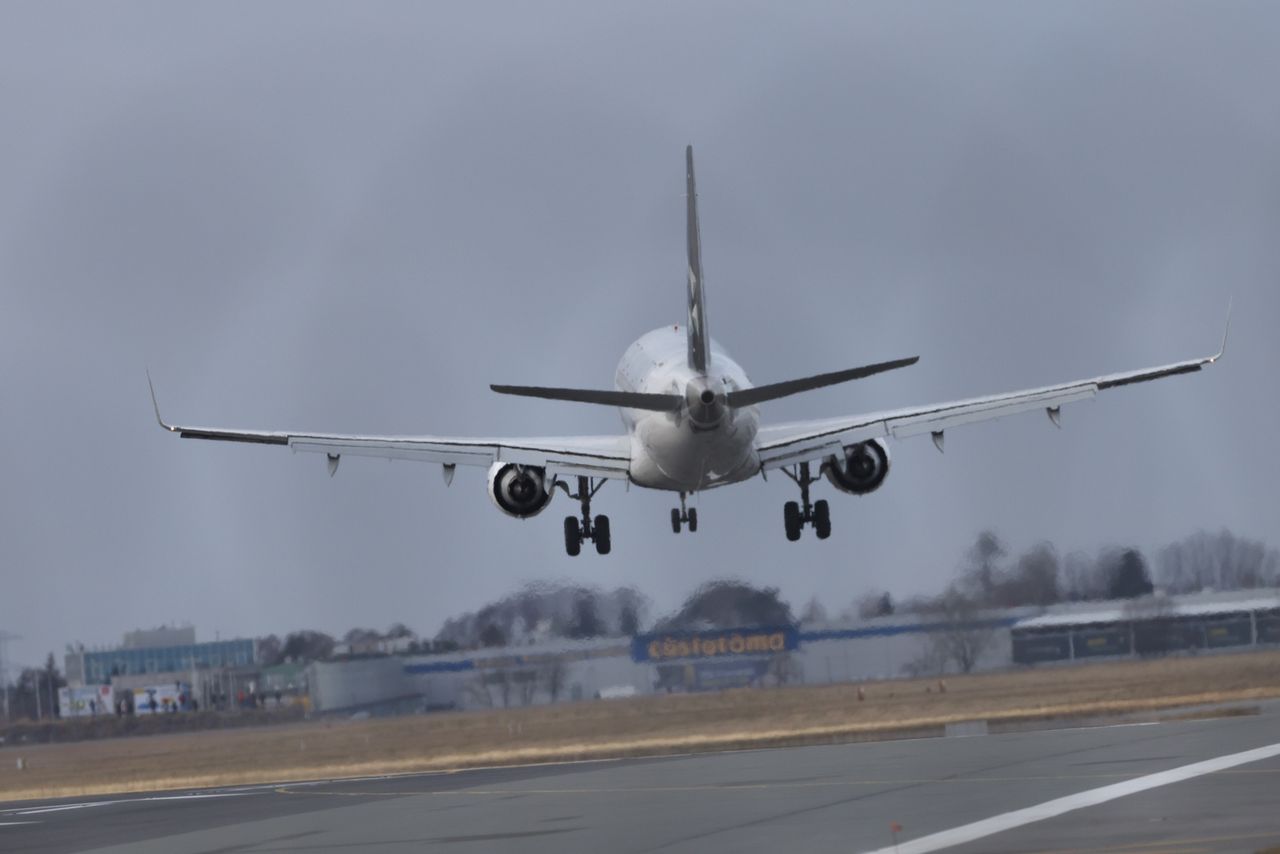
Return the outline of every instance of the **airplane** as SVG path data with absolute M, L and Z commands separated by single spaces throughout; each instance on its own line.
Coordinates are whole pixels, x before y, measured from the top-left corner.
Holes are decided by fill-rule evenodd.
M 324 453 L 332 477 L 344 455 L 411 460 L 441 465 L 446 485 L 451 484 L 458 465 L 486 467 L 489 498 L 505 514 L 525 520 L 545 511 L 558 489 L 580 505 L 580 515 L 566 515 L 563 525 L 566 553 L 576 557 L 588 539 L 602 556 L 611 552 L 611 529 L 608 515 L 592 516 L 591 501 L 609 479 L 679 494 L 679 507 L 671 510 L 672 531 L 697 531 L 697 509 L 687 505 L 688 495 L 780 471 L 798 486 L 800 500 L 783 504 L 786 539 L 796 541 L 810 524 L 819 540 L 831 534 L 830 506 L 825 499 L 811 501 L 810 487 L 824 477 L 840 492 L 862 496 L 879 489 L 890 472 L 888 440 L 929 434 L 938 450 L 943 452 L 945 432 L 952 427 L 1040 409 L 1060 428 L 1062 405 L 1094 397 L 1100 391 L 1197 371 L 1220 359 L 1226 348 L 1226 331 L 1217 354 L 1160 366 L 1002 394 L 873 413 L 764 426 L 760 423 L 759 405 L 803 392 L 876 375 L 916 364 L 915 356 L 758 386 L 753 385 L 740 365 L 709 335 L 692 148 L 686 147 L 687 320 L 646 333 L 628 347 L 617 367 L 614 390 L 490 385 L 496 393 L 618 407 L 626 431 L 620 435 L 555 438 L 484 438 L 249 431 L 172 425 L 163 421 L 152 384 L 152 404 L 161 427 L 186 438 L 286 446 L 294 451 Z

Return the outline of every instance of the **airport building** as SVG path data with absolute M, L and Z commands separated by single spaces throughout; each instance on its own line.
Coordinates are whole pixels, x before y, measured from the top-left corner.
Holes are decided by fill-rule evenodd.
M 251 639 L 235 639 L 198 643 L 188 643 L 149 647 L 122 647 L 92 650 L 81 647 L 67 651 L 64 661 L 68 683 L 79 686 L 108 684 L 116 677 L 177 673 L 189 674 L 194 670 L 232 669 L 252 667 L 256 659 L 255 641 Z
M 137 711 L 132 698 L 158 696 L 174 688 L 188 705 L 207 708 L 228 705 L 257 678 L 257 648 L 254 639 L 235 639 L 197 643 L 194 627 L 162 627 L 158 629 L 129 631 L 119 647 L 90 649 L 83 646 L 69 647 L 64 659 L 64 670 L 69 688 L 76 689 L 111 686 L 115 704 L 122 703 L 125 711 Z

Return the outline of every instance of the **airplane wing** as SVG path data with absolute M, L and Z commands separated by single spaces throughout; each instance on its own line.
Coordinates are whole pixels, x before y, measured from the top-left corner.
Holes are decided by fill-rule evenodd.
M 624 435 L 553 438 L 481 438 L 422 436 L 379 436 L 277 431 L 254 431 L 172 425 L 162 419 L 152 386 L 151 392 L 157 420 L 164 429 L 186 438 L 286 446 L 295 451 L 323 453 L 328 456 L 331 475 L 336 469 L 337 460 L 344 455 L 410 460 L 452 466 L 460 465 L 487 466 L 499 461 L 543 467 L 555 475 L 603 478 L 628 478 L 630 463 L 630 439 Z M 446 469 L 448 479 L 452 470 Z
M 950 402 L 846 417 L 793 423 L 761 428 L 757 436 L 757 447 L 763 471 L 839 455 L 843 446 L 876 438 L 905 438 L 929 433 L 942 451 L 944 431 L 952 427 L 1039 409 L 1045 410 L 1054 424 L 1058 424 L 1062 404 L 1093 398 L 1099 391 L 1197 371 L 1219 359 L 1225 350 L 1226 337 L 1224 333 L 1223 346 L 1215 355 L 1151 368 L 1097 377 L 1032 389 Z

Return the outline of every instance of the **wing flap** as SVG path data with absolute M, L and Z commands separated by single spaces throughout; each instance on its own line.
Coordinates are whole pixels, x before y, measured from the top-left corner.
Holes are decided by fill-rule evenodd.
M 1005 400 L 993 399 L 979 399 L 970 404 L 957 406 L 937 412 L 929 412 L 887 421 L 887 430 L 895 438 L 905 438 L 987 420 L 993 420 L 1030 411 L 1093 398 L 1098 387 L 1092 384 L 1086 384 L 1074 390 L 1064 390 L 1060 392 L 1035 392 Z

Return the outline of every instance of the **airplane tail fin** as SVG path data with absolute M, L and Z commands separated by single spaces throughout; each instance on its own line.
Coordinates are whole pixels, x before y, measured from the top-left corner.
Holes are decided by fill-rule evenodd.
M 707 327 L 695 180 L 692 145 L 686 146 L 687 194 L 688 320 L 686 330 L 689 368 L 705 374 L 708 370 L 710 359 L 710 340 Z

